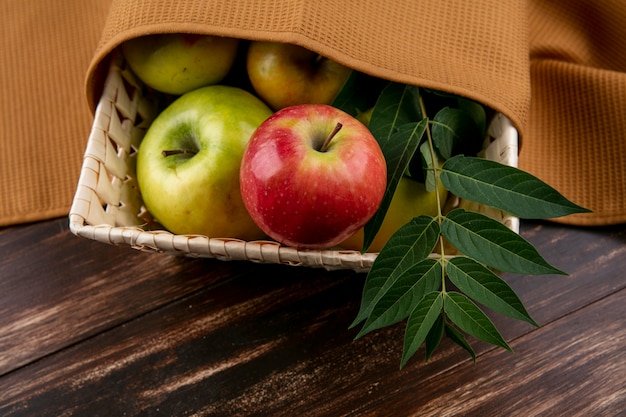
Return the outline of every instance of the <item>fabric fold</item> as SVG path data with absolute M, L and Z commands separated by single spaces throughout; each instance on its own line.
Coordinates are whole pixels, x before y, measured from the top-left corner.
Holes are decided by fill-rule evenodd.
M 477 100 L 507 115 L 519 130 L 523 131 L 530 105 L 530 82 L 527 48 L 526 2 L 522 0 L 502 2 L 494 0 L 452 0 L 444 2 L 433 0 L 387 2 L 383 5 L 375 0 L 346 1 L 314 0 L 181 0 L 174 2 L 159 0 L 114 0 L 98 48 L 90 65 L 86 80 L 86 92 L 93 109 L 97 101 L 102 74 L 106 69 L 106 56 L 125 40 L 150 33 L 184 32 L 212 34 L 254 40 L 271 40 L 298 44 L 368 74 L 391 80 L 458 94 Z

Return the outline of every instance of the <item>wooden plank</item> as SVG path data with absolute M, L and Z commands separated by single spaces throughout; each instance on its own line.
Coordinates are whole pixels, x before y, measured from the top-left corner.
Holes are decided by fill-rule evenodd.
M 522 236 L 529 240 L 547 260 L 557 267 L 569 273 L 569 276 L 552 275 L 532 276 L 515 276 L 508 274 L 504 276 L 514 288 L 523 294 L 525 302 L 538 322 L 542 324 L 576 310 L 587 302 L 592 302 L 621 289 L 626 287 L 623 270 L 626 266 L 626 225 L 597 228 L 583 228 L 567 227 L 547 222 L 524 222 L 522 228 Z
M 312 269 L 186 259 L 138 253 L 72 237 L 63 223 L 56 221 L 0 233 L 0 252 L 4 255 L 10 247 L 12 254 L 0 260 L 1 352 L 12 354 L 8 368 L 12 371 L 0 379 L 1 415 L 58 415 L 72 408 L 88 415 L 129 415 L 159 409 L 173 416 L 175 410 L 251 411 L 262 410 L 279 414 L 283 410 L 350 410 L 362 403 L 376 408 L 382 392 L 391 399 L 411 395 L 404 387 L 420 390 L 441 375 L 454 380 L 456 369 L 468 365 L 465 353 L 449 343 L 426 365 L 415 359 L 405 370 L 398 372 L 403 326 L 383 329 L 353 343 L 355 332 L 346 330 L 357 311 L 364 276 L 345 271 L 331 273 Z M 624 229 L 600 231 L 564 228 L 548 224 L 525 225 L 522 230 L 549 260 L 574 271 L 571 278 L 507 276 L 533 314 L 547 329 L 581 309 L 624 288 L 623 265 Z M 501 318 L 507 340 L 517 340 L 524 335 L 542 334 L 519 322 Z M 495 350 L 479 345 L 479 370 Z M 18 370 L 17 360 L 33 363 Z M 12 324 L 22 316 L 26 322 L 19 327 Z
M 406 415 L 435 416 L 449 415 L 478 416 L 576 416 L 613 417 L 626 415 L 626 289 L 562 318 L 539 330 L 516 339 L 512 344 L 517 353 L 512 355 L 502 350 L 494 350 L 482 356 L 477 366 L 463 364 L 422 384 L 417 381 L 400 387 L 381 383 L 377 392 L 380 399 L 375 404 L 377 410 L 385 410 L 386 415 Z M 355 402 L 352 414 L 363 416 L 379 416 L 367 403 L 362 406 Z M 397 389 L 397 395 L 386 395 L 387 389 Z
M 106 329 L 124 322 L 199 289 L 229 278 L 244 271 L 243 265 L 184 259 L 164 255 L 143 253 L 126 248 L 117 247 L 76 237 L 69 232 L 66 218 L 23 226 L 4 229 L 0 236 L 0 375 Z
M 624 324 L 624 291 L 591 304 L 580 298 L 576 313 L 552 320 L 542 330 L 519 332 L 513 344 L 518 351 L 515 356 L 498 350 L 480 348 L 481 355 L 475 368 L 461 350 L 449 344 L 427 364 L 414 360 L 403 371 L 398 371 L 403 327 L 397 325 L 353 342 L 354 332 L 346 330 L 358 307 L 361 277 L 347 272 L 320 273 L 315 270 L 286 267 L 254 266 L 245 274 L 213 287 L 200 291 L 10 374 L 0 380 L 0 390 L 5 396 L 0 415 L 59 415 L 70 410 L 82 415 L 135 415 L 140 413 L 229 415 L 262 414 L 359 415 L 369 409 L 389 411 L 397 401 L 399 416 L 420 411 L 442 394 L 456 405 L 455 398 L 467 390 L 476 393 L 489 377 L 490 387 L 525 385 L 524 374 L 532 375 L 532 384 L 515 394 L 520 397 L 532 395 L 537 390 L 550 398 L 541 401 L 575 402 L 580 392 L 563 389 L 559 400 L 553 384 L 573 380 L 588 353 L 600 359 L 598 365 L 612 375 L 620 375 L 623 366 L 605 362 L 616 358 L 616 342 L 621 341 L 622 332 L 608 345 L 581 346 L 576 342 L 584 334 L 597 335 L 597 329 Z M 485 391 L 476 398 L 482 410 L 498 410 L 498 403 L 489 402 L 491 392 Z M 603 386 L 601 393 L 621 399 L 614 380 L 609 386 Z M 576 367 L 559 381 L 559 367 L 554 362 Z M 523 411 L 537 409 L 538 399 L 525 405 L 513 404 Z M 542 385 L 542 366 L 556 375 Z M 598 286 L 605 287 L 603 280 L 613 278 L 601 272 L 596 278 Z M 547 292 L 555 281 L 542 280 L 542 291 Z M 539 354 L 545 350 L 547 356 L 535 364 Z M 587 379 L 587 368 L 582 368 L 580 378 Z M 593 375 L 595 384 L 607 375 Z M 434 410 L 445 406 L 443 401 L 432 406 Z
M 503 274 L 502 276 L 519 295 L 531 316 L 543 327 L 547 324 L 626 287 L 623 271 L 626 266 L 626 225 L 607 228 L 583 228 L 565 227 L 549 222 L 522 222 L 521 235 L 531 242 L 546 260 L 570 275 L 542 275 L 538 276 Z M 487 311 L 490 316 L 507 341 L 534 329 L 531 325 L 523 322 L 515 321 Z
M 299 361 L 314 357 L 317 350 L 325 350 L 325 346 L 343 346 L 350 343 L 351 336 L 345 329 L 351 317 L 346 317 L 346 311 L 353 312 L 355 304 L 346 309 L 344 294 L 353 298 L 359 285 L 353 273 L 342 271 L 325 274 L 318 280 L 318 271 L 271 266 L 263 270 L 267 275 L 251 274 L 230 280 L 228 285 L 219 285 L 192 295 L 56 354 L 6 375 L 0 379 L 0 415 L 60 415 L 71 409 L 78 415 L 131 415 L 141 412 L 154 412 L 161 404 L 179 396 L 192 407 L 218 401 L 224 396 L 236 393 L 245 386 L 274 373 L 276 366 L 298 366 Z M 207 391 L 190 395 L 199 387 Z M 163 411 L 165 415 L 178 415 L 174 412 Z
M 217 287 L 208 298 L 193 296 L 177 304 L 179 308 L 158 310 L 139 319 L 0 379 L 0 391 L 4 396 L 0 410 L 3 416 L 55 416 L 70 412 L 80 415 L 137 415 L 143 413 L 169 415 L 379 415 L 569 415 L 618 415 L 613 412 L 626 409 L 626 394 L 622 380 L 626 370 L 624 312 L 626 289 L 513 341 L 516 354 L 494 349 L 482 355 L 476 367 L 469 361 L 459 361 L 444 371 L 435 369 L 447 357 L 425 364 L 416 361 L 402 371 L 395 370 L 397 350 L 390 341 L 396 332 L 383 332 L 370 339 L 351 342 L 339 324 L 347 319 L 340 292 L 353 289 L 351 279 L 338 275 L 322 282 L 300 282 L 282 274 L 279 279 L 264 280 L 260 297 L 251 278 L 240 280 L 234 288 Z M 246 303 L 230 304 L 230 290 L 249 294 Z M 308 294 L 294 311 L 286 293 Z M 322 315 L 315 306 L 324 299 L 327 307 Z

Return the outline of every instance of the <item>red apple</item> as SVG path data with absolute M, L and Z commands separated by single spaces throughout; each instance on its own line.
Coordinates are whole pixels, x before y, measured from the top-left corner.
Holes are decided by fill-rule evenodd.
M 386 187 L 386 163 L 379 145 L 366 126 L 350 115 L 332 106 L 319 104 L 305 104 L 285 108 L 272 115 L 255 130 L 245 150 L 240 170 L 240 184 L 243 201 L 253 220 L 266 234 L 280 243 L 300 249 L 322 249 L 335 246 L 353 234 L 371 218 L 380 206 Z
M 297 45 L 277 42 L 253 41 L 248 48 L 246 65 L 249 78 L 256 93 L 274 110 L 298 104 L 331 104 L 351 74 L 351 69 L 335 61 L 322 56 L 317 53 Z

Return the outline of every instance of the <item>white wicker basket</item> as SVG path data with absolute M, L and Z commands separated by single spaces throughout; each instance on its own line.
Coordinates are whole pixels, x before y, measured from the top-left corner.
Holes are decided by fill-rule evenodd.
M 69 228 L 75 235 L 109 244 L 125 246 L 138 250 L 194 257 L 215 258 L 225 260 L 245 260 L 264 263 L 273 263 L 334 269 L 352 269 L 358 271 L 368 271 L 378 254 L 346 250 L 298 250 L 270 241 L 251 241 L 195 235 L 176 235 L 164 230 L 154 223 L 143 205 L 135 177 L 135 153 L 146 130 L 158 112 L 156 101 L 143 96 L 141 84 L 126 66 L 120 55 L 114 55 L 96 111 L 92 129 L 89 136 L 79 180 L 69 216 Z M 507 118 L 498 113 L 490 124 L 483 157 L 517 167 L 518 147 L 518 133 Z M 520 231 L 518 218 L 492 210 L 486 214 L 492 215 L 516 232 Z

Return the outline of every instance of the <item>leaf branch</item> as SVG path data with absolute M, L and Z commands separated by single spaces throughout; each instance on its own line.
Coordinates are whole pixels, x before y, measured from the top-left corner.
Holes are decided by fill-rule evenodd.
M 476 355 L 467 339 L 467 335 L 508 350 L 512 350 L 491 321 L 476 303 L 503 315 L 538 326 L 527 311 L 517 294 L 494 270 L 522 274 L 567 274 L 546 261 L 532 244 L 499 222 L 481 213 L 457 209 L 444 213 L 445 204 L 438 185 L 443 184 L 447 191 L 465 200 L 473 201 L 524 218 L 548 218 L 589 211 L 570 201 L 553 188 L 528 173 L 514 167 L 476 157 L 483 143 L 486 126 L 486 110 L 479 103 L 450 94 L 428 90 L 389 81 L 380 91 L 368 126 L 380 144 L 388 164 L 388 186 L 380 209 L 365 227 L 364 252 L 377 233 L 400 178 L 404 174 L 424 176 L 425 187 L 437 193 L 437 216 L 417 216 L 394 233 L 378 255 L 365 279 L 360 308 L 350 328 L 363 323 L 355 338 L 360 338 L 373 331 L 406 320 L 403 349 L 400 367 L 404 367 L 422 344 L 426 349 L 426 359 L 430 358 L 444 335 L 467 351 L 476 362 Z M 361 93 L 367 90 L 356 75 L 347 83 L 335 103 L 357 114 L 368 100 Z M 444 240 L 460 252 L 459 256 L 449 257 Z M 456 287 L 456 291 L 447 291 L 447 279 Z M 427 109 L 436 115 L 431 121 L 427 116 Z M 438 254 L 432 253 L 438 244 Z M 441 166 L 438 158 L 445 160 Z M 426 98 L 434 100 L 426 104 Z

